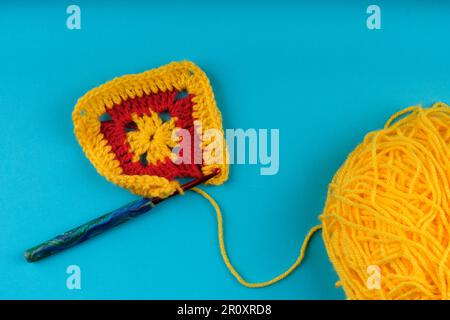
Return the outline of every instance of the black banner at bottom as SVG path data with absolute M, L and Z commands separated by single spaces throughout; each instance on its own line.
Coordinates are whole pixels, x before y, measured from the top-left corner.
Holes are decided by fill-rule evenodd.
M 434 312 L 439 312 L 437 307 L 442 307 L 448 310 L 449 302 L 430 301 L 426 302 L 410 301 L 395 302 L 381 301 L 343 301 L 331 300 L 327 301 L 315 300 L 136 300 L 68 300 L 12 301 L 5 300 L 0 303 L 3 313 L 9 306 L 16 316 L 20 316 L 29 312 L 32 316 L 38 310 L 45 310 L 46 318 L 56 315 L 61 318 L 60 310 L 64 310 L 64 316 L 74 316 L 87 314 L 92 315 L 98 314 L 103 317 L 110 313 L 116 317 L 124 318 L 124 320 L 139 319 L 281 319 L 300 319 L 309 318 L 313 315 L 322 315 L 330 313 L 334 316 L 340 316 L 341 311 L 346 318 L 354 316 L 359 318 L 368 316 L 373 317 L 384 317 L 398 307 L 404 317 L 419 311 L 426 311 L 425 307 L 429 307 Z

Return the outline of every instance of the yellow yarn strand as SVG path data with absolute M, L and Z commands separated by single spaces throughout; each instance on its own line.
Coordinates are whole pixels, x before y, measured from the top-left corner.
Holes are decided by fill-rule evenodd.
M 367 134 L 364 140 L 348 157 L 331 182 L 325 207 L 321 217 L 323 229 L 322 235 L 330 258 L 340 278 L 340 283 L 349 299 L 450 299 L 450 111 L 450 107 L 442 103 L 437 103 L 430 108 L 409 107 L 393 115 L 386 123 L 383 129 Z M 370 285 L 370 278 L 375 276 L 379 285 Z M 373 274 L 373 266 L 378 267 L 379 274 Z
M 217 216 L 218 230 L 218 236 L 220 251 L 224 262 L 226 266 L 231 273 L 237 280 L 238 282 L 247 287 L 252 288 L 259 288 L 269 286 L 282 280 L 290 275 L 301 263 L 305 255 L 306 250 L 310 241 L 312 237 L 317 231 L 321 229 L 321 225 L 318 225 L 310 229 L 310 230 L 305 238 L 298 257 L 291 267 L 286 271 L 270 280 L 264 282 L 252 283 L 246 281 L 236 270 L 231 263 L 227 253 L 224 241 L 223 228 L 223 220 L 220 208 L 216 201 L 206 192 L 198 188 L 190 189 L 199 194 L 208 200 L 215 210 Z

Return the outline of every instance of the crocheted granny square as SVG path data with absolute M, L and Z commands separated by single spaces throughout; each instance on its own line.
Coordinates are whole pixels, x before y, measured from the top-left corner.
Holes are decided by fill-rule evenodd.
M 223 141 L 221 150 L 224 161 L 220 163 L 208 163 L 204 161 L 195 161 L 195 148 L 200 147 L 203 151 L 211 142 L 203 140 L 196 141 L 194 132 L 201 136 L 197 124 L 201 122 L 201 131 L 216 129 L 223 135 L 221 115 L 215 103 L 213 92 L 208 79 L 202 70 L 191 62 L 172 62 L 165 66 L 139 74 L 122 76 L 91 90 L 78 100 L 72 115 L 77 138 L 86 155 L 100 174 L 110 181 L 143 197 L 156 197 L 165 198 L 181 188 L 178 178 L 198 178 L 219 169 L 220 173 L 206 183 L 216 185 L 221 184 L 228 178 L 228 165 L 226 161 L 226 147 Z M 178 144 L 172 133 L 179 129 L 188 130 L 191 141 L 190 161 L 175 162 L 173 150 Z

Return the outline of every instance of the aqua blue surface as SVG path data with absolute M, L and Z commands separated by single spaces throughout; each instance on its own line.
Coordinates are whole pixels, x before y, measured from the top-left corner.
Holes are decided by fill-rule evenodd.
M 210 77 L 226 128 L 275 128 L 280 130 L 280 172 L 273 176 L 260 176 L 258 165 L 234 165 L 228 182 L 222 186 L 206 188 L 220 204 L 224 213 L 226 242 L 233 262 L 240 272 L 250 281 L 267 280 L 284 271 L 295 260 L 306 232 L 316 223 L 324 203 L 328 183 L 346 156 L 368 131 L 381 127 L 390 115 L 401 108 L 418 103 L 426 105 L 439 100 L 450 101 L 450 41 L 450 5 L 444 3 L 377 1 L 382 10 L 382 30 L 371 31 L 366 28 L 366 9 L 370 2 L 339 4 L 316 1 L 312 4 L 277 1 L 242 5 L 238 0 L 221 4 L 199 1 L 190 4 L 158 2 L 151 4 L 127 1 L 97 3 L 78 1 L 82 14 L 82 30 L 66 29 L 66 8 L 70 3 L 17 4 L 13 1 L 0 4 L 0 298 L 105 299 L 133 298 L 140 299 L 345 299 L 342 291 L 333 287 L 337 277 L 329 261 L 320 236 L 314 238 L 303 265 L 289 278 L 269 288 L 248 289 L 239 285 L 226 269 L 219 254 L 214 213 L 206 201 L 193 193 L 170 200 L 138 219 L 69 251 L 35 264 L 26 263 L 21 253 L 29 247 L 131 201 L 137 197 L 109 183 L 97 173 L 83 154 L 74 136 L 71 113 L 77 99 L 90 89 L 119 75 L 140 72 L 177 60 L 187 59 L 196 62 Z M 66 285 L 66 268 L 73 263 L 81 267 L 82 290 L 67 290 Z

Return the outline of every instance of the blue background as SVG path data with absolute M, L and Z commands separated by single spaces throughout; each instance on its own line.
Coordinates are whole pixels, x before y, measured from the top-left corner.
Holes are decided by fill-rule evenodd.
M 271 287 L 260 289 L 248 289 L 238 284 L 225 268 L 218 250 L 215 216 L 208 203 L 196 195 L 191 194 L 168 201 L 146 216 L 69 251 L 35 264 L 27 264 L 21 255 L 24 249 L 137 198 L 124 190 L 109 183 L 97 173 L 83 154 L 74 136 L 71 113 L 77 99 L 90 89 L 120 75 L 140 72 L 177 60 L 187 59 L 196 62 L 210 77 L 226 128 L 280 128 L 280 172 L 273 176 L 261 176 L 257 165 L 234 165 L 228 182 L 222 186 L 206 188 L 220 203 L 224 213 L 226 241 L 232 261 L 245 278 L 251 281 L 267 280 L 285 271 L 295 259 L 307 230 L 316 223 L 324 203 L 328 183 L 347 155 L 368 131 L 379 128 L 393 112 L 413 104 L 429 105 L 437 100 L 450 101 L 450 41 L 450 6 L 442 2 L 376 2 L 382 9 L 382 30 L 369 31 L 366 27 L 366 9 L 370 2 L 349 2 L 342 4 L 314 1 L 315 5 L 283 1 L 242 3 L 235 1 L 220 4 L 204 1 L 143 4 L 139 2 L 76 2 L 81 8 L 82 30 L 66 29 L 66 7 L 72 3 L 15 4 L 11 1 L 0 5 L 0 298 L 78 298 L 279 299 L 345 299 L 342 290 L 334 287 L 337 277 L 329 261 L 320 236 L 314 238 L 303 265 L 287 279 Z M 82 273 L 82 290 L 66 289 L 66 267 L 72 264 L 80 265 Z

